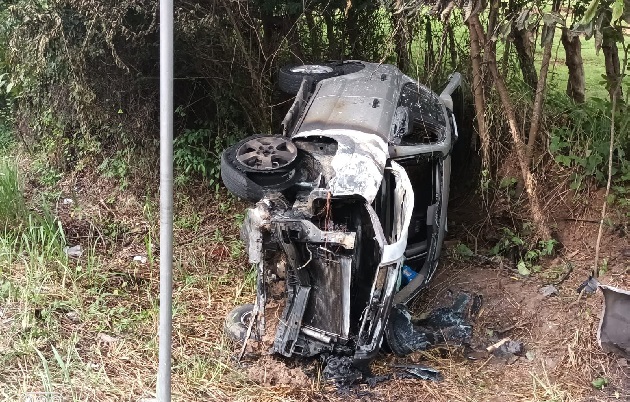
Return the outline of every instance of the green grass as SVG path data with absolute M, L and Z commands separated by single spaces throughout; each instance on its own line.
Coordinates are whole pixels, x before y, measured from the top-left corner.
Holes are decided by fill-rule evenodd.
M 125 218 L 110 217 L 96 218 L 82 209 L 110 195 L 113 199 L 112 208 L 119 204 L 120 189 L 116 184 L 91 198 L 83 195 L 59 217 L 50 212 L 45 197 L 26 199 L 22 182 L 35 183 L 39 191 L 63 191 L 60 181 L 43 183 L 39 175 L 43 174 L 31 164 L 27 180 L 22 180 L 14 158 L 2 158 L 0 166 L 0 215 L 7 223 L 0 228 L 0 373 L 3 385 L 0 389 L 0 401 L 22 400 L 25 392 L 59 392 L 66 401 L 93 401 L 133 400 L 152 396 L 155 389 L 155 372 L 157 359 L 158 277 L 152 249 L 157 241 L 157 199 L 149 195 L 141 199 Z M 254 400 L 262 392 L 232 365 L 233 345 L 222 333 L 223 319 L 232 306 L 252 301 L 255 282 L 242 257 L 242 245 L 238 239 L 236 226 L 242 206 L 229 197 L 218 198 L 209 190 L 208 197 L 220 204 L 210 226 L 221 234 L 215 239 L 213 234 L 194 236 L 209 227 L 208 210 L 199 206 L 212 204 L 206 199 L 200 202 L 191 195 L 177 198 L 179 223 L 177 232 L 193 240 L 176 252 L 175 281 L 173 303 L 176 320 L 174 328 L 174 392 L 187 400 L 205 400 L 206 395 L 232 395 L 237 384 L 243 399 Z M 148 232 L 139 231 L 133 241 L 134 254 L 121 258 L 126 249 L 120 243 L 131 240 L 129 232 L 111 239 L 104 229 L 117 222 L 128 227 L 146 227 Z M 69 226 L 78 221 L 98 225 L 87 234 L 68 239 Z M 64 251 L 66 245 L 82 245 L 83 256 L 70 259 Z M 147 254 L 147 263 L 141 264 L 130 261 L 135 254 Z
M 16 166 L 15 161 L 5 157 L 0 159 L 0 230 L 5 230 L 19 226 L 26 217 L 26 206 L 24 198 L 22 194 L 20 180 Z

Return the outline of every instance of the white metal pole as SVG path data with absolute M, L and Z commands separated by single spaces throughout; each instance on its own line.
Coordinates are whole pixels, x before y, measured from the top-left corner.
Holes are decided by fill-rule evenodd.
M 159 341 L 159 359 L 157 385 L 157 398 L 159 402 L 171 402 L 171 396 L 172 293 L 173 231 L 173 0 L 160 0 L 160 268 Z

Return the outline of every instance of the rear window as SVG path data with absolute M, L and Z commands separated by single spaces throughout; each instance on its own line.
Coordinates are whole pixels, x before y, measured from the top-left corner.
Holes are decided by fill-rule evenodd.
M 433 92 L 424 87 L 420 87 L 416 84 L 410 82 L 403 85 L 398 106 L 406 106 L 413 118 L 429 119 L 433 120 L 434 124 L 446 125 L 442 105 L 438 96 Z

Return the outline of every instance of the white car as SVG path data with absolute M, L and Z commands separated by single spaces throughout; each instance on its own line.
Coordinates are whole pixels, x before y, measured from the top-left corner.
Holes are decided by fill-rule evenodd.
M 225 150 L 222 156 L 222 178 L 227 188 L 237 196 L 257 203 L 247 210 L 242 232 L 250 262 L 259 267 L 256 304 L 237 308 L 228 317 L 225 328 L 233 338 L 245 339 L 249 328 L 260 339 L 265 331 L 265 308 L 270 297 L 281 299 L 284 305 L 275 329 L 273 351 L 285 356 L 310 356 L 327 353 L 351 357 L 357 367 L 374 359 L 387 333 L 388 319 L 394 305 L 408 303 L 425 286 L 436 270 L 446 228 L 452 149 L 457 137 L 451 94 L 459 85 L 462 76 L 455 72 L 444 91 L 438 95 L 391 65 L 353 61 L 286 67 L 279 71 L 280 88 L 297 96 L 284 121 L 281 135 L 250 137 Z M 396 353 L 397 340 L 391 339 L 388 346 Z

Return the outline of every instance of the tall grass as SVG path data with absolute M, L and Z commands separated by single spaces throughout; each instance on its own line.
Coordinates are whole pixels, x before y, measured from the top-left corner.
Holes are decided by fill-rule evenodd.
M 6 230 L 20 225 L 27 213 L 25 201 L 22 193 L 17 170 L 14 165 L 6 157 L 0 160 L 0 227 Z
M 52 265 L 63 266 L 67 265 L 67 257 L 64 251 L 65 237 L 60 222 L 56 220 L 43 203 L 39 208 L 43 213 L 29 209 L 24 196 L 17 167 L 13 161 L 4 157 L 0 162 L 0 268 L 8 267 L 19 259 L 25 269 L 26 277 L 30 279 L 35 283 L 49 275 L 48 268 Z

